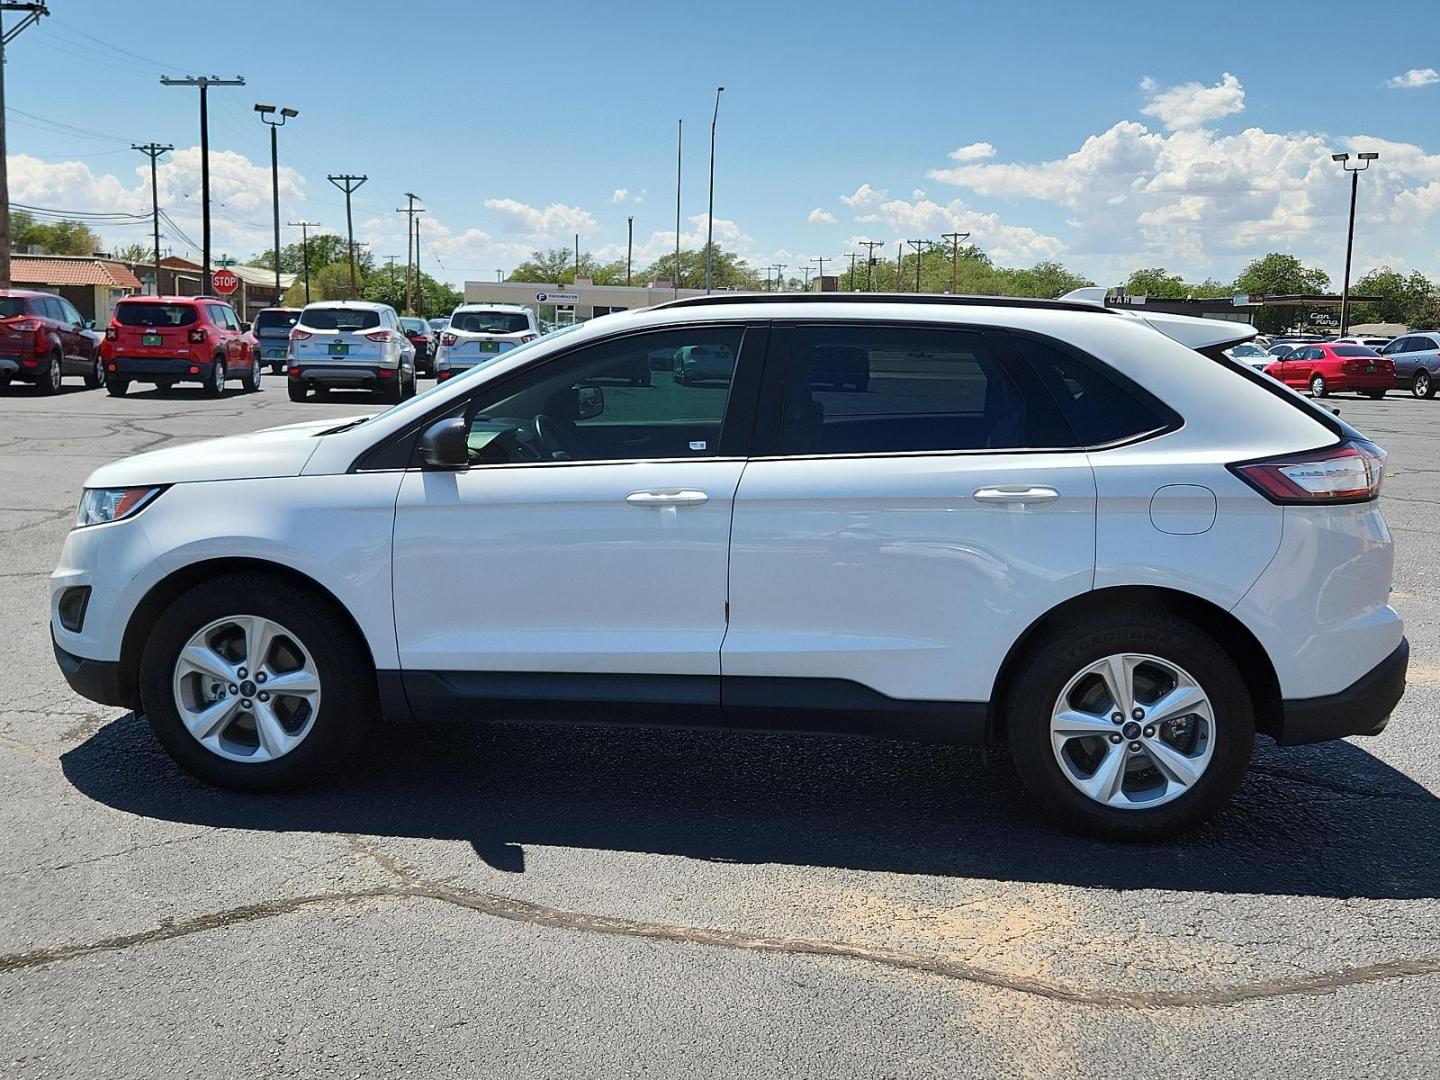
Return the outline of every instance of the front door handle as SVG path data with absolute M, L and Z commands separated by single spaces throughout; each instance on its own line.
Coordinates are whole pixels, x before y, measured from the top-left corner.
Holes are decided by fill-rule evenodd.
M 1059 499 L 1060 495 L 1056 489 L 1040 485 L 1004 485 L 977 489 L 972 496 L 976 501 L 986 505 L 1041 505 L 1050 503 Z
M 691 489 L 658 489 L 633 492 L 626 496 L 626 502 L 630 505 L 640 507 L 669 507 L 698 506 L 708 502 L 708 494 L 703 491 Z

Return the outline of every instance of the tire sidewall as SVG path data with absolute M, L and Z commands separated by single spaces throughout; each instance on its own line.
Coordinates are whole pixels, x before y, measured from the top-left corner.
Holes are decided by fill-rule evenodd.
M 206 581 L 182 594 L 162 613 L 148 639 L 141 662 L 141 695 L 144 713 L 157 738 L 181 767 L 202 780 L 227 788 L 253 790 L 290 787 L 317 779 L 342 759 L 374 712 L 374 676 L 368 650 L 328 601 L 310 590 L 261 575 L 231 575 Z M 321 684 L 321 707 L 309 732 L 297 748 L 270 762 L 245 763 L 222 758 L 203 747 L 184 726 L 173 698 L 173 671 L 180 652 L 196 632 L 219 617 L 244 614 L 270 618 L 297 635 L 314 662 Z
M 1073 830 L 1117 840 L 1155 840 L 1193 827 L 1217 812 L 1237 789 L 1249 764 L 1254 742 L 1254 708 L 1242 676 L 1220 646 L 1188 622 L 1164 612 L 1091 620 L 1041 641 L 1018 670 L 1006 706 L 1007 731 L 1016 769 L 1029 790 L 1062 825 Z M 1152 809 L 1128 810 L 1102 806 L 1081 793 L 1066 777 L 1053 752 L 1049 728 L 1052 710 L 1062 690 L 1076 673 L 1097 660 L 1116 653 L 1150 654 L 1174 663 L 1196 679 L 1209 698 L 1215 715 L 1213 754 L 1204 776 L 1185 795 Z
M 1412 396 L 1423 399 L 1431 397 L 1433 393 L 1433 384 L 1428 372 L 1422 371 L 1415 376 L 1412 382 Z
M 1323 377 L 1317 376 L 1311 379 L 1310 384 L 1310 389 L 1313 396 L 1319 398 L 1325 397 L 1327 393 L 1327 385 Z

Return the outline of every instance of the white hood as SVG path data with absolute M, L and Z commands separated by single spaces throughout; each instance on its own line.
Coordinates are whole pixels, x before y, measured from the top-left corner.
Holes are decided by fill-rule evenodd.
M 319 433 L 344 425 L 346 418 L 328 417 L 322 420 L 315 420 L 243 434 L 184 444 L 143 453 L 105 465 L 94 471 L 86 481 L 86 488 L 107 488 L 221 480 L 245 479 L 299 475 L 320 443 Z

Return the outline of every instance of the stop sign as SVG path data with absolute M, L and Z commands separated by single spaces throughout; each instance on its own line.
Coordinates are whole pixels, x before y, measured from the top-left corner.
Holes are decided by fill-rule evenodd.
M 227 296 L 235 292 L 241 283 L 238 276 L 228 269 L 223 268 L 212 274 L 212 287 L 217 294 Z

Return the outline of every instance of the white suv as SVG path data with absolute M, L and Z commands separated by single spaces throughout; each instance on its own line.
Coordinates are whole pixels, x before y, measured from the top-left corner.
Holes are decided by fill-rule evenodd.
M 414 396 L 416 389 L 415 350 L 392 306 L 373 302 L 340 300 L 315 302 L 306 306 L 290 331 L 287 360 L 289 397 L 294 401 L 305 401 L 310 391 L 337 388 L 368 390 L 393 403 Z
M 140 710 L 180 765 L 215 784 L 255 790 L 307 780 L 339 758 L 370 717 L 636 721 L 1006 743 L 1029 790 L 1063 823 L 1101 835 L 1134 839 L 1175 833 L 1214 814 L 1242 781 L 1257 730 L 1289 745 L 1381 731 L 1403 691 L 1408 654 L 1400 618 L 1388 605 L 1393 545 L 1377 504 L 1385 453 L 1335 416 L 1220 353 L 1250 327 L 1060 303 L 961 298 L 724 294 L 619 315 L 531 343 L 364 422 L 323 421 L 151 452 L 99 468 L 89 479 L 51 587 L 56 656 L 73 688 L 96 701 Z M 700 348 L 731 360 L 728 377 L 634 385 L 629 372 L 652 354 Z M 837 349 L 869 372 L 864 390 L 834 385 Z
M 437 380 L 443 381 L 479 364 L 485 363 L 516 347 L 528 343 L 541 335 L 534 311 L 519 304 L 461 304 L 452 312 L 447 326 L 440 332 L 435 364 Z

